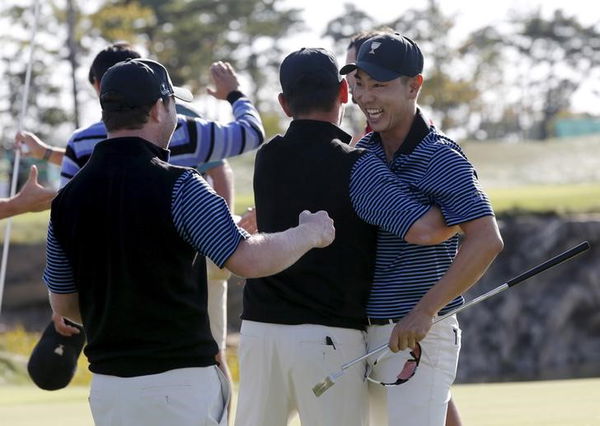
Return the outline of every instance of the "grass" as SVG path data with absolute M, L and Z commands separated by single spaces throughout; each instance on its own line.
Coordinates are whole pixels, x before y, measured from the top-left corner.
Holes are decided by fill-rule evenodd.
M 465 425 L 482 426 L 532 426 L 536 425 L 555 426 L 590 426 L 600 424 L 600 378 L 589 379 L 492 384 L 471 384 L 454 386 L 453 393 Z M 0 418 L 3 424 L 14 426 L 36 426 L 42 424 L 46 426 L 89 426 L 93 424 L 87 403 L 88 388 L 81 386 L 71 386 L 66 389 L 55 392 L 42 391 L 32 386 L 7 385 L 0 387 Z M 292 425 L 300 425 L 297 419 Z

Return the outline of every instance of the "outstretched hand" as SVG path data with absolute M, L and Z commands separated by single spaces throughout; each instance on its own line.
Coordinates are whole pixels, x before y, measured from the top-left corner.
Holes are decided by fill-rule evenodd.
M 14 202 L 18 213 L 41 211 L 45 210 L 49 208 L 52 200 L 55 197 L 56 193 L 55 189 L 46 188 L 39 184 L 38 179 L 38 171 L 36 166 L 32 165 L 30 169 L 29 177 L 23 186 L 20 192 L 15 195 Z
M 322 248 L 326 247 L 332 243 L 335 237 L 335 229 L 333 220 L 329 216 L 327 212 L 322 210 L 312 213 L 307 210 L 303 210 L 299 216 L 299 226 L 305 226 L 308 232 L 312 232 L 314 236 L 314 247 Z
M 238 90 L 240 85 L 236 74 L 230 63 L 221 61 L 213 63 L 210 67 L 210 73 L 215 86 L 215 88 L 207 88 L 207 93 L 216 98 L 222 100 L 226 100 L 228 95 L 233 91 Z

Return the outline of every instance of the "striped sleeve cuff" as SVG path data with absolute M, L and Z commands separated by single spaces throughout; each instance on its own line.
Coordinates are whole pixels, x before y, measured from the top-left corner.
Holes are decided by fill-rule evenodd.
M 51 293 L 66 294 L 77 292 L 70 263 L 63 251 L 62 247 L 55 237 L 53 230 L 52 222 L 50 222 L 48 229 L 47 244 L 46 253 L 47 261 L 45 270 L 43 274 L 43 279 Z

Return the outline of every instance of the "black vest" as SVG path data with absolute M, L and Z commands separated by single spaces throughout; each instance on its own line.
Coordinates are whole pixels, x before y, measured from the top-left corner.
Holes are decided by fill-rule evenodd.
M 294 120 L 284 137 L 276 137 L 260 149 L 256 157 L 254 180 L 254 189 L 258 226 L 261 232 L 278 232 L 298 225 L 298 214 L 304 210 L 316 211 L 325 209 L 333 219 L 336 230 L 335 242 L 327 248 L 311 250 L 287 270 L 269 277 L 248 280 L 244 292 L 244 307 L 242 318 L 247 320 L 283 324 L 317 324 L 348 328 L 363 329 L 365 322 L 365 308 L 373 277 L 377 228 L 362 221 L 354 211 L 349 194 L 350 174 L 355 161 L 366 152 L 348 147 L 349 136 L 331 123 L 308 120 Z
M 90 362 L 90 370 L 97 373 L 127 377 L 158 373 L 177 368 L 197 367 L 215 364 L 216 344 L 211 335 L 208 321 L 205 259 L 180 237 L 173 223 L 171 211 L 172 191 L 177 178 L 188 169 L 166 164 L 167 152 L 140 138 L 115 138 L 98 143 L 88 163 L 60 192 L 52 204 L 51 218 L 55 235 L 71 265 L 79 297 L 81 314 L 88 342 L 85 352 Z

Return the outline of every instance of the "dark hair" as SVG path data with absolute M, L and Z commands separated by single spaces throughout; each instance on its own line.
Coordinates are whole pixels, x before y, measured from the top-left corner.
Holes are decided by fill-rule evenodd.
M 133 129 L 141 129 L 148 121 L 150 111 L 154 105 L 153 104 L 135 107 L 125 108 L 111 111 L 107 110 L 102 110 L 102 120 L 108 132 L 120 130 Z M 110 92 L 104 95 L 108 102 L 122 103 L 121 95 Z M 166 108 L 172 100 L 170 95 L 161 98 Z
M 92 85 L 96 82 L 100 82 L 105 72 L 112 66 L 119 62 L 121 62 L 131 58 L 139 58 L 142 56 L 127 42 L 121 41 L 110 45 L 98 53 L 92 63 L 89 70 L 88 79 Z
M 300 78 L 291 89 L 287 90 L 283 94 L 286 99 L 292 115 L 304 114 L 316 111 L 326 112 L 331 110 L 334 106 L 339 93 L 340 83 L 332 85 L 330 82 L 319 81 L 318 76 L 313 75 L 309 75 Z
M 351 38 L 349 43 L 347 47 L 347 50 L 354 48 L 357 53 L 361 46 L 369 39 L 373 37 L 382 35 L 387 34 L 393 34 L 394 30 L 388 27 L 383 27 L 380 29 L 368 31 L 362 31 L 356 34 Z

